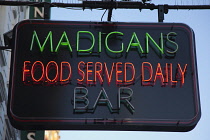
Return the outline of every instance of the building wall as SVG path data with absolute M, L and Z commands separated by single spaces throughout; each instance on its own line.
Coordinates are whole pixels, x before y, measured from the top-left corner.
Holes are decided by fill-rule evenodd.
M 7 108 L 9 79 L 10 58 L 11 56 L 10 50 L 0 50 L 0 140 L 20 140 L 20 131 L 13 128 L 10 124 L 7 114 Z M 29 17 L 29 7 L 23 6 L 0 6 L 0 46 L 5 46 L 6 44 L 5 45 L 3 34 L 7 32 L 12 30 L 16 23 L 17 23 L 22 20 L 30 18 Z M 60 140 L 59 131 L 45 131 L 45 140 Z M 30 14 L 33 15 L 37 15 L 34 13 Z M 38 10 L 34 10 L 35 13 Z
M 10 50 L 0 50 L 0 140 L 20 140 L 20 132 L 12 127 L 10 124 L 7 114 L 6 108 L 7 104 L 9 79 L 10 56 L 11 55 Z M 18 22 L 26 18 L 27 17 L 28 9 L 27 7 L 23 6 L 0 6 L 0 46 L 5 46 L 3 34 L 13 29 L 14 25 Z

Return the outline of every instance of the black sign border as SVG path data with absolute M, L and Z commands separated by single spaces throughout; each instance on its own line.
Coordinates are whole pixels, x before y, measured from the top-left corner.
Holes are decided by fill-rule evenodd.
M 40 25 L 38 24 L 57 25 L 97 25 L 102 22 L 79 22 L 75 21 L 69 22 L 63 21 L 37 20 L 24 20 L 16 25 L 13 30 L 13 46 L 11 62 L 10 79 L 9 89 L 8 114 L 10 120 L 13 126 L 19 129 L 28 130 L 28 129 L 35 130 L 52 129 L 75 130 L 138 130 L 143 131 L 147 130 L 158 131 L 189 131 L 193 129 L 196 125 L 201 117 L 200 102 L 198 83 L 196 55 L 195 50 L 194 33 L 192 29 L 188 26 L 184 24 L 179 23 L 158 23 L 154 25 L 154 23 L 149 23 L 148 26 L 155 27 L 168 27 L 172 25 L 175 27 L 180 27 L 185 29 L 189 33 L 190 39 L 191 49 L 191 53 L 192 67 L 194 71 L 193 82 L 194 80 L 194 93 L 195 107 L 196 115 L 192 119 L 179 121 L 175 120 L 147 120 L 139 119 L 133 120 L 129 119 L 117 120 L 110 119 L 104 120 L 100 120 L 100 118 L 88 119 L 49 119 L 25 118 L 19 117 L 14 114 L 12 110 L 12 106 L 14 91 L 13 93 L 14 83 L 15 64 L 17 60 L 15 56 L 16 54 L 16 50 L 18 47 L 16 43 L 18 38 L 16 38 L 18 30 L 22 26 L 26 24 L 35 24 Z M 136 25 L 140 23 L 124 23 L 116 22 L 117 26 L 146 26 L 144 25 Z M 110 26 L 110 23 L 103 22 L 103 26 Z M 79 125 L 76 123 L 85 123 L 88 125 Z M 65 123 L 72 123 L 72 126 L 67 125 L 66 127 Z M 112 122 L 116 122 L 118 124 L 112 124 Z

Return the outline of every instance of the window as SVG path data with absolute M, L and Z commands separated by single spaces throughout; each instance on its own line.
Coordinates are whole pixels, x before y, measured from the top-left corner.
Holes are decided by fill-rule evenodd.
M 3 50 L 0 50 L 0 66 L 5 66 L 6 64 L 5 54 L 4 54 Z M 3 46 L 2 40 L 0 35 L 0 46 Z
M 6 101 L 6 90 L 4 84 L 4 80 L 2 75 L 0 72 L 0 102 Z

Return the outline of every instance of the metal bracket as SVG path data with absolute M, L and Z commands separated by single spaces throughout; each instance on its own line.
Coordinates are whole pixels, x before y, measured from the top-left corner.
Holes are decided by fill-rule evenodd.
M 5 46 L 0 46 L 0 50 L 12 49 L 11 46 L 12 42 L 12 38 L 13 34 L 12 30 L 9 31 L 3 34 L 4 40 L 4 42 Z
M 168 12 L 168 5 L 158 5 L 158 22 L 163 22 L 164 18 L 164 14 L 167 14 Z
M 8 47 L 4 46 L 0 46 L 0 50 L 10 49 Z
M 12 48 L 10 46 L 6 47 L 8 46 L 0 46 L 0 50 L 11 50 Z

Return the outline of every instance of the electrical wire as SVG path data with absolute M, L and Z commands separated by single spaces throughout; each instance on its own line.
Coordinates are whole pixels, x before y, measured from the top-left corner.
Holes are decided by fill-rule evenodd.
M 101 18 L 101 22 L 103 18 L 107 10 L 108 9 L 106 9 L 103 14 Z

